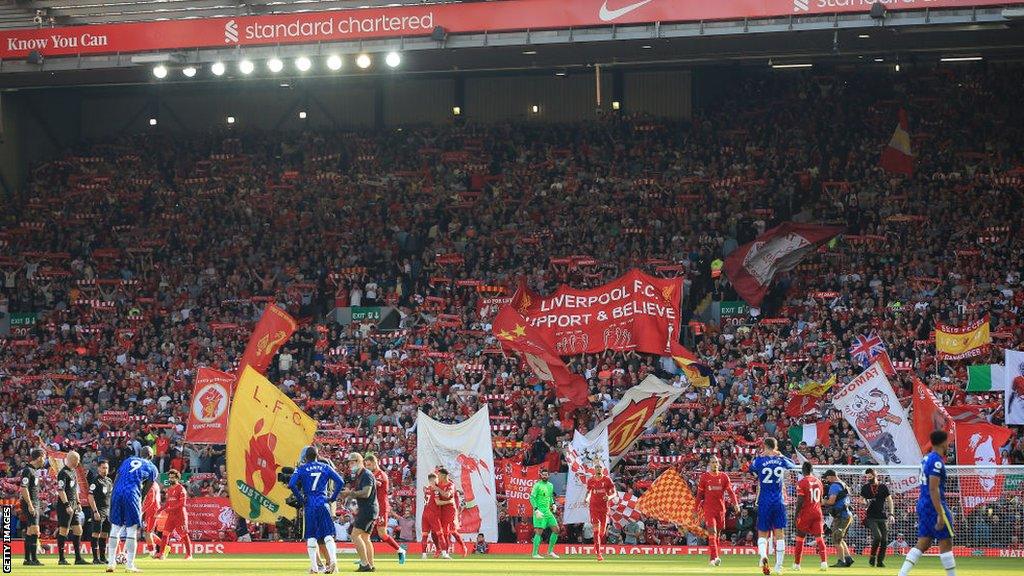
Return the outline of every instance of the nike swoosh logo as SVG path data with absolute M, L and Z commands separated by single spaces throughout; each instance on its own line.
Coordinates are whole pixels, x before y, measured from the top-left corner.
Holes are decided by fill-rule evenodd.
M 609 10 L 607 4 L 607 0 L 602 5 L 599 12 L 599 18 L 603 21 L 607 22 L 615 20 L 651 2 L 653 0 L 642 0 L 633 4 L 614 10 Z

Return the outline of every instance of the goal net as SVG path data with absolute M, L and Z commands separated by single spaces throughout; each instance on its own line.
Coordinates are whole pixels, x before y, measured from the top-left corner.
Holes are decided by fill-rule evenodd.
M 987 467 L 951 465 L 947 467 L 945 498 L 951 512 L 956 547 L 1022 549 L 1024 526 L 1024 466 L 995 466 Z M 855 520 L 848 533 L 847 541 L 851 548 L 859 551 L 870 546 L 870 535 L 863 521 L 867 506 L 866 500 L 860 496 L 862 487 L 867 483 L 863 472 L 870 467 L 878 474 L 879 481 L 889 486 L 894 501 L 895 520 L 889 524 L 890 553 L 897 553 L 916 543 L 918 528 L 916 507 L 920 491 L 920 466 L 836 466 L 816 465 L 814 472 L 819 478 L 828 470 L 834 470 L 850 491 Z M 795 515 L 797 474 L 792 474 L 787 485 L 787 505 Z M 913 476 L 914 485 L 908 488 L 907 478 Z M 904 485 L 902 493 L 893 487 Z M 789 537 L 793 537 L 791 524 Z
M 955 535 L 954 542 L 960 553 L 1020 557 L 1024 557 L 1024 466 L 996 465 L 985 467 L 952 465 L 947 467 L 946 501 L 951 511 Z M 820 478 L 828 470 L 834 470 L 850 491 L 850 499 L 855 518 L 848 533 L 847 542 L 854 551 L 866 553 L 870 546 L 870 534 L 864 522 L 867 503 L 859 494 L 866 482 L 864 472 L 868 468 L 875 470 L 879 480 L 890 488 L 894 499 L 895 519 L 888 524 L 888 554 L 898 554 L 916 544 L 918 529 L 916 507 L 920 489 L 920 466 L 860 465 L 856 466 L 816 464 L 813 473 Z M 755 511 L 757 483 L 753 475 L 741 472 L 729 472 L 730 477 L 745 510 L 742 516 L 752 523 L 756 516 Z M 788 514 L 787 540 L 791 545 L 795 537 L 796 489 L 800 474 L 790 473 L 785 475 L 785 496 Z M 746 532 L 755 529 L 734 520 L 731 513 L 727 519 L 726 538 L 733 543 L 746 542 Z M 685 474 L 694 489 L 700 472 L 690 471 Z M 826 524 L 832 523 L 826 510 Z M 896 486 L 903 486 L 901 493 Z

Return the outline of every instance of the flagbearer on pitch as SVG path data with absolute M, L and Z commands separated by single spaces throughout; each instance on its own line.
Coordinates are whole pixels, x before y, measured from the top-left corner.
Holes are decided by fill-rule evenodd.
M 709 566 L 718 566 L 722 563 L 719 554 L 718 537 L 725 526 L 726 506 L 725 501 L 727 494 L 732 507 L 735 513 L 739 514 L 739 501 L 727 474 L 720 471 L 720 462 L 717 456 L 712 456 L 709 462 L 709 470 L 701 475 L 698 483 L 696 499 L 702 506 L 705 528 L 708 534 L 708 542 L 710 550 Z
M 542 558 L 539 552 L 542 534 L 545 529 L 550 529 L 549 546 L 548 556 L 552 558 L 558 558 L 554 550 L 558 535 L 558 523 L 555 517 L 554 488 L 549 479 L 549 471 L 543 468 L 540 472 L 540 479 L 533 486 L 530 497 L 531 505 L 533 509 L 533 524 L 535 533 L 533 539 L 533 558 L 538 559 Z

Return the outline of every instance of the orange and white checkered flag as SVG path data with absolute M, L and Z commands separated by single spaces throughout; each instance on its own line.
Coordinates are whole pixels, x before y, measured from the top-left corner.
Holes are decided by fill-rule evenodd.
M 686 482 L 675 469 L 669 468 L 658 477 L 651 486 L 639 499 L 636 508 L 646 515 L 661 521 L 673 523 L 683 528 L 698 536 L 703 537 L 707 534 L 700 526 L 698 518 L 697 502 Z

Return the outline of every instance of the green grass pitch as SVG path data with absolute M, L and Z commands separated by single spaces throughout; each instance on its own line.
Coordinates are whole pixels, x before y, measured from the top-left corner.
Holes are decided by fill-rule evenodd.
M 600 564 L 592 558 L 576 556 L 557 559 L 534 560 L 525 556 L 480 556 L 450 560 L 422 560 L 417 554 L 400 567 L 394 555 L 384 555 L 377 560 L 377 573 L 405 576 L 484 575 L 533 576 L 596 576 L 710 574 L 760 576 L 756 556 L 724 556 L 722 567 L 708 568 L 706 558 L 695 556 L 609 556 Z M 215 555 L 186 561 L 176 557 L 161 561 L 139 557 L 137 564 L 144 574 L 198 576 L 229 574 L 286 576 L 308 574 L 308 560 L 300 556 L 239 556 Z M 987 558 L 958 558 L 957 575 L 1016 576 L 1023 572 L 1019 560 Z M 67 575 L 104 574 L 104 566 L 57 566 L 53 557 L 45 557 L 45 567 L 23 567 L 18 559 L 14 566 L 13 574 Z M 847 576 L 896 576 L 903 557 L 891 557 L 883 570 L 867 566 L 866 558 L 858 557 L 856 566 L 846 569 L 832 568 L 826 573 Z M 912 572 L 912 576 L 945 576 L 937 557 L 925 557 Z M 354 554 L 339 554 L 339 574 L 355 573 Z M 816 555 L 805 558 L 802 574 L 819 574 Z M 788 556 L 784 575 L 798 574 L 789 568 L 793 557 Z M 116 574 L 125 574 L 125 569 L 119 565 Z

